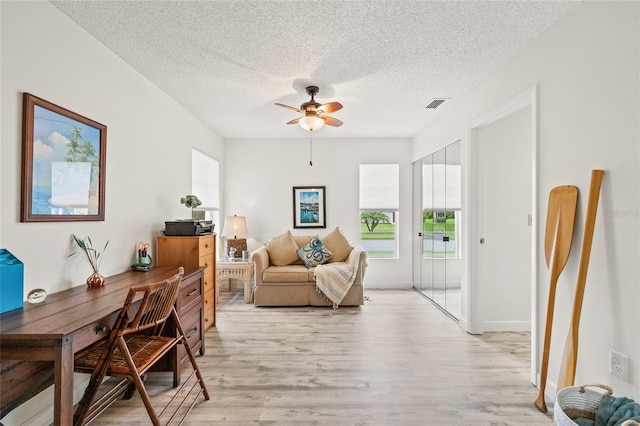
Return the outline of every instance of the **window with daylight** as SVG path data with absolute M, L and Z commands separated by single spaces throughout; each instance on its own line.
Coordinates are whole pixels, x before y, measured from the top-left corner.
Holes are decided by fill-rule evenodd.
M 199 198 L 203 204 L 194 210 L 199 213 L 201 219 L 212 220 L 214 224 L 219 224 L 219 161 L 192 147 L 192 178 L 191 193 Z
M 360 237 L 362 246 L 367 252 L 369 258 L 379 258 L 394 259 L 398 258 L 398 224 L 399 202 L 399 164 L 362 164 L 359 171 L 359 201 L 361 230 Z

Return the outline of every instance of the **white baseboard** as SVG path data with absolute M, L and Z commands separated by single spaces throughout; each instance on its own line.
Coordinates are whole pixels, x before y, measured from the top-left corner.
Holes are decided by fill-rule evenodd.
M 485 321 L 483 324 L 483 332 L 505 332 L 509 331 L 520 332 L 527 332 L 531 331 L 531 325 L 530 321 Z

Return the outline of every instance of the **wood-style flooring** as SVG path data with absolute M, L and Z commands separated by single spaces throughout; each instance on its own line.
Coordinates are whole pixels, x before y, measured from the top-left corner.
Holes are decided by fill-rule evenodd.
M 463 333 L 455 322 L 418 293 L 411 291 L 365 290 L 366 304 L 356 308 L 258 308 L 244 302 L 242 289 L 220 292 L 216 327 L 206 333 L 206 355 L 197 358 L 212 397 L 210 401 L 200 400 L 186 420 L 187 425 L 525 425 L 551 425 L 551 418 L 535 409 L 536 388 L 529 382 L 529 333 L 489 333 L 479 337 Z M 91 424 L 101 425 L 148 425 L 149 421 L 138 394 L 133 399 L 117 402 Z M 149 374 L 148 385 L 155 401 L 166 400 L 172 393 L 170 373 Z

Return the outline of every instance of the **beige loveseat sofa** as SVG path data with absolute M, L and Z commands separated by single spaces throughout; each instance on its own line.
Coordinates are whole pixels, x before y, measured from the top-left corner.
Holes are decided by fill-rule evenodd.
M 271 240 L 252 253 L 252 258 L 255 263 L 255 278 L 254 301 L 255 306 L 332 306 L 331 302 L 316 290 L 316 272 L 317 266 L 307 265 L 300 257 L 299 251 L 310 244 L 316 235 L 295 236 L 288 230 L 287 232 Z M 335 229 L 324 237 L 318 237 L 322 244 L 330 253 L 328 260 L 323 259 L 325 270 L 337 267 L 356 275 L 353 283 L 338 306 L 354 306 L 363 304 L 363 281 L 367 264 L 366 259 L 366 252 L 361 248 L 353 247 L 339 229 Z M 354 265 L 355 269 L 348 266 Z

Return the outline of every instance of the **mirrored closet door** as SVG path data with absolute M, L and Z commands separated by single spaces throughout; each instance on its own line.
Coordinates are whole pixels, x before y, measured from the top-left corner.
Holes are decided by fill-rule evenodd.
M 417 237 L 421 242 L 416 245 L 414 276 L 414 287 L 456 319 L 460 319 L 461 307 L 461 223 L 462 219 L 461 204 L 461 181 L 460 140 L 422 159 L 414 164 L 415 186 L 421 190 L 413 192 L 417 196 L 414 222 L 417 226 Z

